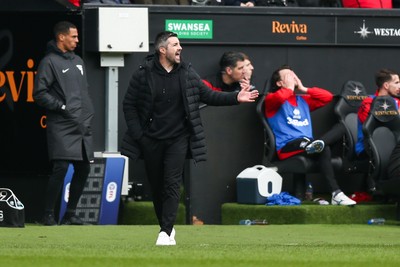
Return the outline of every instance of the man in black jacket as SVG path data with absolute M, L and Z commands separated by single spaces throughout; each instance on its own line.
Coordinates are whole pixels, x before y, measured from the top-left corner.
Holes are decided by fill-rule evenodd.
M 147 175 L 152 190 L 154 209 L 161 228 L 155 245 L 176 245 L 174 227 L 180 196 L 180 188 L 185 158 L 188 153 L 196 162 L 205 160 L 205 150 L 204 134 L 200 116 L 199 104 L 204 103 L 211 105 L 234 105 L 240 102 L 254 102 L 258 95 L 258 91 L 222 92 L 216 92 L 206 87 L 191 65 L 181 61 L 182 48 L 176 34 L 172 32 L 165 31 L 158 34 L 155 41 L 155 54 L 148 56 L 143 64 L 133 74 L 123 102 L 123 109 L 128 129 L 122 142 L 121 152 L 134 160 L 140 157 L 144 158 Z
M 56 225 L 54 209 L 63 185 L 70 162 L 74 166 L 74 172 L 69 189 L 69 198 L 66 212 L 60 224 L 72 224 L 79 225 L 83 224 L 82 220 L 74 214 L 90 170 L 90 165 L 89 161 L 93 159 L 91 123 L 94 112 L 92 102 L 89 96 L 86 75 L 86 70 L 82 59 L 73 52 L 78 42 L 78 32 L 76 26 L 68 22 L 64 21 L 57 23 L 54 27 L 55 40 L 48 42 L 46 55 L 40 62 L 35 80 L 34 98 L 36 103 L 46 109 L 47 113 L 47 139 L 49 159 L 52 163 L 52 172 L 48 183 L 45 200 L 45 214 L 43 220 L 43 225 Z

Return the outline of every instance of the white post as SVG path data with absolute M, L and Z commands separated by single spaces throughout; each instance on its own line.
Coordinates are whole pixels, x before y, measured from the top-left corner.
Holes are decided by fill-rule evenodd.
M 119 80 L 118 77 L 118 67 L 124 66 L 123 54 L 107 53 L 101 53 L 101 67 L 107 67 L 106 74 L 106 93 L 105 104 L 106 108 L 105 113 L 105 125 L 106 129 L 105 138 L 105 152 L 117 152 L 118 150 L 118 87 Z

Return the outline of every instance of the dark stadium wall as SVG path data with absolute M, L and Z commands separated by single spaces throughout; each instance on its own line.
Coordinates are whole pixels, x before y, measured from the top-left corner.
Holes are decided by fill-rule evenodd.
M 290 64 L 301 78 L 305 85 L 325 87 L 336 95 L 345 81 L 352 79 L 361 81 L 371 94 L 375 89 L 373 74 L 382 67 L 400 70 L 400 63 L 397 59 L 400 34 L 377 36 L 373 29 L 400 29 L 397 10 L 377 11 L 363 10 L 288 8 L 266 8 L 244 9 L 225 7 L 149 6 L 149 27 L 150 53 L 153 49 L 153 40 L 158 32 L 170 28 L 165 20 L 178 21 L 203 20 L 212 21 L 212 39 L 181 38 L 183 49 L 183 60 L 191 62 L 201 77 L 217 72 L 219 59 L 223 52 L 230 50 L 243 51 L 249 55 L 255 68 L 253 81 L 260 91 L 273 70 L 284 63 Z M 94 101 L 96 112 L 93 128 L 95 135 L 95 151 L 105 151 L 105 68 L 100 67 L 100 53 L 86 46 L 87 33 L 96 31 L 96 26 L 86 21 L 86 9 L 97 9 L 97 5 L 89 5 L 78 11 L 70 11 L 56 2 L 47 8 L 43 0 L 37 2 L 38 6 L 18 10 L 17 5 L 25 1 L 19 0 L 12 5 L 0 7 L 0 31 L 11 33 L 13 40 L 12 57 L 0 68 L 0 114 L 2 149 L 0 156 L 0 187 L 10 187 L 25 205 L 27 222 L 40 218 L 48 167 L 44 130 L 39 123 L 43 112 L 31 101 L 26 101 L 28 89 L 26 82 L 21 83 L 21 92 L 18 99 L 12 98 L 6 76 L 13 70 L 16 82 L 15 93 L 23 71 L 34 73 L 44 52 L 46 43 L 52 36 L 51 30 L 54 23 L 62 19 L 70 20 L 79 26 L 81 45 L 76 53 L 83 56 L 88 72 L 90 91 Z M 184 179 L 188 222 L 193 214 L 208 224 L 219 224 L 221 220 L 221 203 L 236 201 L 236 177 L 243 169 L 262 163 L 263 143 L 262 129 L 255 112 L 255 104 L 244 104 L 233 107 L 206 107 L 201 110 L 208 148 L 208 161 L 196 164 L 188 160 Z M 148 53 L 133 53 L 124 55 L 124 67 L 119 68 L 119 103 L 123 99 L 131 75 Z M 130 162 L 130 182 L 143 184 L 141 190 L 131 194 L 140 194 L 145 201 L 151 199 L 142 162 Z M 317 137 L 335 122 L 332 104 L 313 114 L 315 133 Z M 343 189 L 350 192 L 360 188 L 363 183 L 356 177 L 341 177 L 340 182 Z M 126 129 L 121 106 L 119 106 L 118 132 L 120 141 Z M 316 176 L 310 176 L 316 192 L 326 192 L 325 184 Z M 290 177 L 285 178 L 283 186 L 284 191 L 292 191 Z M 1 53 L 6 50 L 7 45 L 2 38 L 0 42 Z M 29 58 L 35 63 L 32 67 Z
M 306 86 L 319 86 L 338 94 L 344 82 L 351 79 L 361 81 L 370 93 L 375 92 L 374 73 L 379 69 L 385 67 L 399 70 L 400 63 L 392 58 L 397 54 L 399 36 L 377 37 L 370 33 L 367 38 L 362 38 L 358 32 L 367 25 L 372 32 L 375 25 L 399 29 L 400 25 L 391 19 L 397 12 L 384 12 L 381 19 L 372 18 L 378 13 L 361 11 L 348 12 L 342 9 L 317 10 L 299 9 L 238 9 L 230 8 L 214 9 L 149 7 L 149 36 L 151 45 L 157 32 L 167 29 L 166 20 L 195 19 L 212 20 L 214 26 L 213 39 L 181 39 L 184 60 L 191 62 L 201 76 L 206 76 L 217 72 L 219 59 L 224 52 L 230 50 L 243 51 L 249 55 L 255 68 L 253 77 L 257 88 L 261 90 L 274 69 L 286 63 L 291 65 Z M 236 201 L 236 177 L 243 169 L 262 163 L 263 143 L 262 129 L 255 112 L 255 104 L 243 104 L 236 107 L 207 107 L 202 110 L 202 117 L 206 132 L 206 139 L 208 147 L 208 161 L 196 164 L 189 160 L 185 180 L 186 189 L 189 207 L 187 211 L 188 219 L 194 215 L 210 224 L 220 224 L 221 203 Z M 125 66 L 120 73 L 120 99 L 123 98 L 131 74 L 144 58 L 147 53 L 136 53 L 125 56 Z M 334 103 L 313 113 L 315 136 L 319 136 L 337 121 L 333 113 Z M 295 32 L 270 34 L 271 28 L 267 22 L 279 21 L 307 25 L 307 34 Z M 340 175 L 339 182 L 343 190 L 350 193 L 363 189 L 364 183 L 363 179 L 357 175 Z M 141 161 L 131 167 L 131 182 L 147 184 Z M 323 180 L 316 174 L 308 177 L 313 183 L 316 192 L 327 193 L 327 188 Z M 291 176 L 284 178 L 283 190 L 291 192 L 292 188 Z M 125 124 L 120 111 L 120 138 L 125 130 Z M 139 193 L 150 196 L 146 188 Z
M 12 189 L 19 199 L 25 206 L 25 216 L 27 221 L 33 221 L 40 217 L 43 207 L 43 197 L 50 167 L 47 157 L 47 149 L 44 125 L 45 124 L 44 111 L 35 104 L 32 97 L 34 76 L 40 60 L 44 55 L 47 43 L 52 37 L 52 27 L 58 20 L 69 20 L 81 27 L 81 16 L 71 13 L 67 13 L 67 9 L 59 4 L 53 4 L 48 1 L 36 1 L 37 6 L 30 8 L 24 6 L 22 1 L 18 0 L 0 7 L 0 122 L 1 126 L 0 135 L 1 144 L 0 163 L 0 187 Z M 78 49 L 77 53 L 81 53 L 81 49 Z

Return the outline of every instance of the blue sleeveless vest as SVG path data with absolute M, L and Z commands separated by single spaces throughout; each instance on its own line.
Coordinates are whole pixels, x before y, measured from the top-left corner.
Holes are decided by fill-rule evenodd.
M 312 131 L 311 116 L 308 104 L 301 96 L 296 96 L 298 107 L 293 106 L 287 101 L 284 102 L 275 115 L 270 118 L 267 118 L 268 122 L 272 129 L 274 133 L 276 141 L 276 150 L 279 150 L 287 144 L 288 142 L 299 138 L 306 137 L 310 139 L 313 139 Z

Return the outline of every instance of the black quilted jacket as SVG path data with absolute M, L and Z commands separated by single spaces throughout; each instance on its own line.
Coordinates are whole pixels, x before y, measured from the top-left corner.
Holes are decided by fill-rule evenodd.
M 125 96 L 123 102 L 123 110 L 128 129 L 124 136 L 121 145 L 121 153 L 134 160 L 142 156 L 138 142 L 149 127 L 152 121 L 153 100 L 153 96 L 156 89 L 153 86 L 153 75 L 151 71 L 154 64 L 154 60 L 158 60 L 158 55 L 150 55 L 146 59 L 143 65 L 140 65 L 138 70 L 133 73 Z M 189 155 L 197 162 L 204 161 L 206 152 L 204 131 L 201 120 L 199 106 L 203 103 L 210 105 L 233 105 L 238 104 L 237 97 L 237 92 L 228 93 L 214 91 L 205 86 L 200 78 L 191 65 L 181 62 L 181 66 L 179 69 L 180 81 L 185 109 L 187 116 L 190 136 Z

